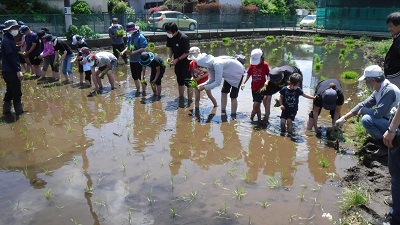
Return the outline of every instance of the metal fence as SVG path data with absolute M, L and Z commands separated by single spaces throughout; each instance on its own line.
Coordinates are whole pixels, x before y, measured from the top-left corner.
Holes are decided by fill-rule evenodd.
M 295 28 L 301 18 L 296 16 L 288 17 L 277 16 L 255 15 L 221 14 L 200 14 L 194 13 L 192 14 L 187 14 L 188 17 L 197 20 L 197 29 L 208 30 L 221 29 L 244 29 L 267 28 L 279 28 L 290 27 Z M 149 15 L 147 14 L 135 14 L 131 15 L 127 14 L 120 14 L 114 15 L 106 13 L 100 14 L 72 14 L 72 24 L 78 27 L 78 28 L 83 25 L 87 25 L 96 33 L 103 34 L 108 33 L 108 29 L 111 24 L 111 19 L 115 17 L 119 18 L 119 23 L 124 26 L 129 22 L 137 22 L 141 27 L 143 31 L 152 31 L 156 32 L 156 29 L 150 27 L 148 23 Z M 0 15 L 0 23 L 1 23 L 9 19 L 14 19 L 18 21 L 22 21 L 34 31 L 38 31 L 42 28 L 48 28 L 54 35 L 62 36 L 66 34 L 65 21 L 65 14 L 13 14 L 11 15 Z M 176 19 L 178 25 L 180 20 Z
M 395 9 L 393 8 L 380 9 L 374 8 L 367 8 L 363 9 L 357 8 L 318 8 L 316 27 L 319 29 L 361 31 L 370 31 L 387 32 L 387 27 L 385 21 L 387 15 Z M 194 13 L 192 14 L 187 14 L 187 16 L 197 21 L 197 30 L 202 30 L 202 32 L 210 30 L 216 31 L 230 29 L 257 29 L 264 28 L 297 29 L 299 22 L 303 17 L 291 16 L 287 17 L 281 16 L 271 16 L 259 14 L 254 15 L 234 14 L 202 14 Z M 150 27 L 148 23 L 149 18 L 149 14 L 120 14 L 114 15 L 106 13 L 100 14 L 72 14 L 72 24 L 79 28 L 83 25 L 89 26 L 95 33 L 104 34 L 108 33 L 108 29 L 111 24 L 111 19 L 116 16 L 119 20 L 119 23 L 124 26 L 129 22 L 134 22 L 138 23 L 143 31 L 150 31 L 157 32 L 156 29 Z M 28 25 L 34 31 L 38 31 L 42 28 L 46 27 L 54 34 L 60 36 L 66 35 L 65 18 L 65 14 L 15 14 L 11 15 L 0 15 L 0 23 L 10 19 L 14 19 L 22 21 Z M 176 18 L 177 24 L 183 20 Z

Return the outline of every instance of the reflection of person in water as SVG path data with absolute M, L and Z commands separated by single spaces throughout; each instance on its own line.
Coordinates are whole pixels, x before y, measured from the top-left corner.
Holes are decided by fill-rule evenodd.
M 208 168 L 213 165 L 217 165 L 222 163 L 218 154 L 220 153 L 220 149 L 216 143 L 214 137 L 212 137 L 210 133 L 212 124 L 211 120 L 212 120 L 215 115 L 217 108 L 213 108 L 209 115 L 204 125 L 198 122 L 195 123 L 191 138 L 192 142 L 191 145 L 193 154 L 191 158 L 193 162 L 194 162 L 200 165 L 204 168 Z
M 147 144 L 153 142 L 158 135 L 160 134 L 161 130 L 165 125 L 167 123 L 167 119 L 164 111 L 162 106 L 162 102 L 160 101 L 153 102 L 151 105 L 142 104 L 140 98 L 135 98 L 134 102 L 133 117 L 133 124 L 134 122 L 133 131 L 133 136 L 136 140 L 134 147 L 136 151 L 140 152 L 144 151 Z
M 187 116 L 187 112 L 183 109 L 179 108 L 177 112 L 176 126 L 175 131 L 177 132 L 171 136 L 170 141 L 170 154 L 172 158 L 171 163 L 169 164 L 172 176 L 177 175 L 182 164 L 182 160 L 189 159 L 191 155 L 190 148 L 192 139 L 191 137 L 193 134 L 193 127 L 192 118 Z
M 328 174 L 335 173 L 336 173 L 335 160 L 338 152 L 327 149 L 324 145 L 318 146 L 317 142 L 310 142 L 308 149 L 311 149 L 308 153 L 308 162 L 309 170 L 313 177 L 314 177 L 314 181 L 319 183 L 320 184 L 324 184 L 329 178 Z M 327 163 L 328 161 L 328 166 L 327 168 L 323 168 L 321 164 L 320 164 L 322 157 L 326 158 Z

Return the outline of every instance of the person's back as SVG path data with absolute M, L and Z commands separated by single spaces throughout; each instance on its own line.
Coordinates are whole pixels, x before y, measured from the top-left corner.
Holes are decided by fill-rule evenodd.
M 116 62 L 117 58 L 111 53 L 107 52 L 98 52 L 100 53 L 96 53 L 96 57 L 97 57 L 99 62 L 97 66 L 100 67 L 105 66 L 110 62 L 115 60 Z

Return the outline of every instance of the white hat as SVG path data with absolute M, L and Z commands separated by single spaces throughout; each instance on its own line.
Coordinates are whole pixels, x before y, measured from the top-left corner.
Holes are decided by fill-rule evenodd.
M 200 48 L 196 47 L 191 47 L 189 50 L 189 54 L 187 58 L 188 60 L 192 60 L 198 57 L 199 54 L 201 53 Z
M 258 49 L 253 49 L 251 53 L 250 62 L 251 65 L 256 65 L 260 64 L 261 60 L 261 58 L 263 55 L 263 51 L 261 49 L 257 48 Z
M 384 76 L 384 73 L 381 67 L 377 65 L 372 65 L 365 68 L 364 73 L 358 80 L 361 81 L 368 77 L 368 78 Z

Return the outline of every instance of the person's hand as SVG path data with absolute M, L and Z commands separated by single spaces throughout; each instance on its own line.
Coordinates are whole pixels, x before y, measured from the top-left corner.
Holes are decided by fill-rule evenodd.
M 26 51 L 24 52 L 23 53 L 24 56 L 28 56 L 30 54 L 28 53 Z
M 41 59 L 44 57 L 41 55 L 40 55 L 36 58 Z
M 357 117 L 356 121 L 359 122 L 359 118 L 363 115 L 362 114 L 361 112 L 363 108 L 362 108 L 358 111 L 357 116 Z
M 269 83 L 268 79 L 264 84 L 265 87 L 267 87 Z
M 205 90 L 205 86 L 203 85 L 199 85 L 197 89 L 199 90 L 197 91 L 200 91 Z
M 178 63 L 179 59 L 175 59 L 171 61 L 171 65 L 176 65 Z
M 384 145 L 388 147 L 389 148 L 393 148 L 393 144 L 392 142 L 396 134 L 396 132 L 392 132 L 386 131 L 383 136 L 383 141 Z
M 337 121 L 336 119 L 335 126 L 337 128 L 341 128 L 346 121 L 347 120 L 343 117 L 345 116 L 340 117 Z
M 283 105 L 281 105 L 280 108 L 281 110 L 285 110 L 285 106 Z
M 20 81 L 22 81 L 24 77 L 23 78 L 23 74 L 20 70 L 18 73 L 17 71 L 17 76 Z
M 241 86 L 241 90 L 243 90 L 245 88 L 245 84 L 242 84 Z

